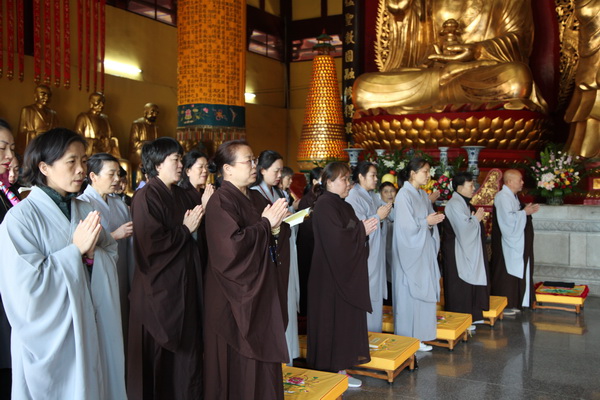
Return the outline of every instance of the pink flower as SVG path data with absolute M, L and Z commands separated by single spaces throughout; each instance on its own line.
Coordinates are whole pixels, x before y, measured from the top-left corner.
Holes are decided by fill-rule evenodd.
M 305 383 L 304 379 L 303 379 L 300 377 L 289 377 L 286 382 L 292 384 L 297 385 L 301 385 Z

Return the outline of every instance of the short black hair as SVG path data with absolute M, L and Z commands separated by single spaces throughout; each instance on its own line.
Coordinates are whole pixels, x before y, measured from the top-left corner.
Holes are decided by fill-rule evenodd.
M 384 188 L 389 186 L 395 188 L 393 189 L 397 190 L 394 184 L 388 181 L 381 183 L 381 185 L 379 187 L 379 192 L 381 192 Z
M 472 182 L 473 180 L 473 174 L 470 172 L 466 171 L 462 171 L 455 174 L 452 179 L 452 188 L 455 192 L 456 191 L 458 187 L 465 184 L 465 182 Z
M 121 178 L 127 177 L 127 172 L 121 165 L 119 168 L 119 173 L 118 173 L 120 178 Z
M 174 153 L 181 155 L 183 155 L 183 148 L 174 138 L 168 137 L 161 137 L 153 141 L 144 144 L 142 148 L 142 163 L 145 174 L 150 178 L 158 176 L 158 172 L 156 168 L 165 161 L 168 156 Z
M 294 174 L 294 172 L 292 168 L 285 166 L 282 168 L 281 175 L 282 173 L 281 177 L 282 179 L 287 176 L 293 176 Z
M 99 175 L 103 167 L 105 162 L 116 162 L 121 169 L 118 159 L 112 155 L 108 153 L 96 153 L 89 158 L 87 162 L 87 178 L 90 182 L 90 175 L 92 172 L 97 175 Z
M 87 149 L 87 143 L 84 137 L 71 130 L 64 128 L 54 128 L 35 137 L 29 144 L 26 149 L 24 157 L 22 178 L 25 183 L 29 185 L 46 185 L 46 176 L 39 170 L 39 164 L 43 162 L 51 166 L 56 161 L 63 157 L 69 146 L 74 143 L 81 143 Z
M 3 128 L 7 130 L 12 132 L 12 130 L 10 124 L 4 119 L 0 118 L 0 128 Z
M 190 188 L 191 186 L 187 173 L 187 169 L 192 168 L 196 161 L 201 158 L 205 158 L 208 162 L 209 158 L 206 154 L 197 150 L 192 150 L 185 154 L 182 161 L 183 168 L 179 185 L 184 188 Z

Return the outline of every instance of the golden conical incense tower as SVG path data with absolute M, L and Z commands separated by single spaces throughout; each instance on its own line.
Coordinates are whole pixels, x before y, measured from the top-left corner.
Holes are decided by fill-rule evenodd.
M 313 70 L 306 103 L 304 119 L 298 151 L 298 162 L 300 169 L 306 171 L 315 167 L 315 162 L 333 159 L 347 161 L 349 156 L 343 150 L 348 144 L 344 128 L 342 110 L 334 59 L 329 53 L 333 47 L 329 42 L 332 38 L 324 33 L 318 37 L 319 43 L 313 48 L 320 53 L 313 59 Z

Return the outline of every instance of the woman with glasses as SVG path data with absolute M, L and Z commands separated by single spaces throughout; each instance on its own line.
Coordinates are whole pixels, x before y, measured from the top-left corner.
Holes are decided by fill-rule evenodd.
M 287 213 L 286 199 L 278 199 L 260 210 L 256 208 L 254 196 L 262 196 L 249 188 L 256 181 L 257 171 L 252 150 L 245 141 L 229 141 L 219 146 L 211 166 L 211 172 L 220 174 L 222 185 L 214 194 L 207 206 L 206 217 L 206 232 L 210 254 L 205 279 L 205 325 L 204 329 L 205 353 L 205 399 L 283 399 L 282 371 L 281 364 L 288 361 L 284 316 L 288 316 L 286 308 L 281 302 L 281 296 L 286 294 L 286 288 L 280 278 L 280 270 L 286 266 L 281 260 L 281 249 L 289 241 L 289 227 L 281 222 Z
M 193 399 L 202 398 L 202 275 L 200 250 L 194 237 L 204 213 L 203 207 L 192 202 L 183 189 L 177 185 L 181 177 L 183 148 L 174 138 L 162 137 L 144 145 L 142 149 L 143 168 L 148 177 L 148 183 L 132 198 L 133 237 L 135 268 L 130 297 L 130 314 L 128 356 L 128 395 L 130 399 Z
M 193 150 L 185 154 L 182 161 L 183 167 L 181 180 L 178 185 L 187 190 L 189 194 L 195 198 L 198 202 L 198 204 L 206 205 L 210 197 L 214 192 L 214 186 L 207 183 L 209 175 L 208 166 L 208 156 L 200 151 Z

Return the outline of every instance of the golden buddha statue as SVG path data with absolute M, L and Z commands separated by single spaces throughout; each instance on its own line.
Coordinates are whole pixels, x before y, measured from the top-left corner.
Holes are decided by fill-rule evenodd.
M 75 124 L 75 131 L 85 137 L 88 142 L 88 147 L 87 152 L 88 156 L 96 153 L 100 153 L 104 152 L 109 153 L 118 158 L 121 158 L 119 147 L 119 143 L 117 138 L 113 137 L 111 127 L 107 116 L 102 113 L 105 103 L 105 98 L 103 94 L 99 92 L 94 92 L 89 97 L 89 111 L 78 114 Z
M 147 103 L 144 107 L 144 116 L 132 122 L 130 133 L 130 145 L 129 150 L 130 154 L 129 159 L 132 168 L 134 180 L 136 185 L 142 179 L 141 174 L 138 173 L 141 162 L 141 153 L 142 147 L 145 142 L 152 141 L 158 138 L 158 127 L 156 122 L 159 112 L 159 107 L 152 103 Z
M 382 0 L 385 6 L 381 10 L 378 23 L 377 63 L 381 72 L 363 74 L 355 81 L 353 97 L 356 109 L 362 111 L 384 109 L 390 114 L 423 113 L 501 107 L 516 110 L 546 111 L 546 102 L 538 95 L 528 62 L 533 40 L 533 22 L 531 6 L 529 0 Z
M 16 149 L 18 153 L 23 154 L 28 143 L 36 136 L 58 126 L 58 121 L 57 112 L 48 107 L 52 94 L 51 87 L 42 84 L 37 86 L 34 91 L 34 99 L 35 103 L 22 108 L 20 118 L 16 142 Z
M 566 145 L 567 151 L 572 154 L 587 157 L 600 157 L 600 33 L 600 0 L 575 0 L 575 6 L 574 13 L 579 22 L 579 39 L 578 44 L 579 60 L 575 77 L 575 87 L 571 101 L 565 113 L 565 121 L 571 123 L 570 132 Z

